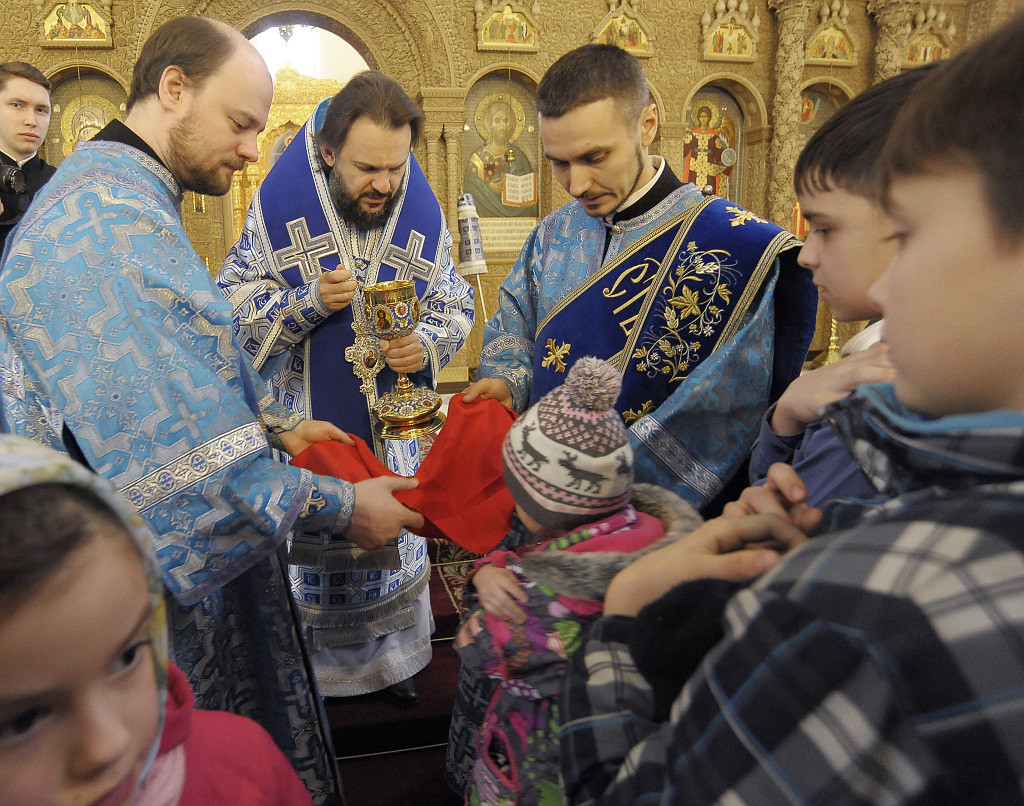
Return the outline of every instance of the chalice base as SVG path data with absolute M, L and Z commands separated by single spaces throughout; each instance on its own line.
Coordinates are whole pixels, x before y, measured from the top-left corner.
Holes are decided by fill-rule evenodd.
M 444 413 L 438 411 L 428 422 L 412 425 L 401 424 L 397 425 L 391 425 L 379 420 L 375 423 L 374 430 L 380 438 L 392 440 L 412 440 L 439 431 L 447 418 Z
M 440 430 L 446 418 L 440 410 L 442 398 L 435 391 L 422 387 L 414 387 L 404 388 L 400 378 L 397 390 L 382 396 L 373 408 L 377 418 L 374 424 L 375 433 L 381 438 L 405 440 L 417 438 Z

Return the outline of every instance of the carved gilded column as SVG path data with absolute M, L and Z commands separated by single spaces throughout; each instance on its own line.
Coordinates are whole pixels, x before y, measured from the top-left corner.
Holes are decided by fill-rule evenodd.
M 442 149 L 441 140 L 444 128 L 442 123 L 432 122 L 427 122 L 423 132 L 426 145 L 427 157 L 426 173 L 428 181 L 438 198 L 443 200 L 443 187 L 444 171 L 441 153 Z
M 431 166 L 429 178 L 444 211 L 450 228 L 457 238 L 457 202 L 461 181 L 461 171 L 452 172 L 451 166 L 454 159 L 457 166 L 460 155 L 458 151 L 461 140 L 459 132 L 464 116 L 465 89 L 452 87 L 425 87 L 421 88 L 421 104 L 428 121 L 428 126 L 435 127 L 432 134 L 428 136 L 428 163 L 435 158 L 438 164 Z M 431 152 L 432 144 L 436 144 L 436 152 Z
M 445 158 L 446 165 L 438 168 L 447 168 L 446 193 L 442 200 L 442 206 L 447 208 L 445 212 L 453 239 L 453 255 L 458 269 L 459 241 L 460 241 L 457 217 L 457 201 L 461 186 L 458 143 L 445 133 L 440 143 L 441 147 L 440 152 Z M 447 389 L 454 389 L 457 384 L 461 390 L 469 383 L 469 352 L 467 348 L 470 341 L 467 337 L 467 343 L 452 359 L 442 372 L 438 382 L 446 384 Z M 477 315 L 479 315 L 479 306 L 477 306 Z M 472 278 L 466 278 L 470 283 Z
M 456 87 L 434 87 L 426 86 L 421 89 L 421 105 L 432 129 L 427 136 L 427 158 L 432 186 L 440 202 L 454 239 L 453 256 L 457 260 L 459 239 L 457 213 L 458 196 L 462 187 L 461 146 L 466 89 Z M 477 363 L 471 337 L 442 372 L 438 380 L 448 390 L 465 386 L 469 377 L 469 366 Z M 474 327 L 474 334 L 480 331 L 481 327 Z M 479 304 L 476 315 L 480 315 Z
M 901 70 L 907 34 L 910 28 L 912 5 L 911 0 L 868 0 L 866 10 L 875 17 L 878 31 L 875 48 L 875 66 L 873 83 L 878 83 L 898 74 Z
M 457 205 L 462 186 L 461 143 L 461 137 L 446 135 L 445 140 L 447 152 L 447 166 L 449 221 L 453 231 L 457 232 Z
M 458 246 L 457 196 L 461 185 L 459 166 L 458 140 L 450 134 L 462 120 L 465 91 L 457 88 L 424 87 L 421 91 L 421 101 L 428 121 L 425 130 L 428 172 L 428 178 L 441 206 L 453 237 L 453 256 L 457 262 Z M 469 378 L 469 357 L 465 345 L 441 372 L 438 381 L 445 391 L 465 387 Z
M 798 131 L 805 45 L 804 40 L 806 23 L 812 8 L 810 0 L 769 0 L 769 8 L 776 13 L 778 20 L 778 49 L 776 54 L 774 79 L 776 90 L 772 105 L 773 132 L 770 151 L 771 165 L 768 199 L 768 215 L 776 224 L 789 228 L 796 196 L 792 188 L 792 173 L 799 149 Z

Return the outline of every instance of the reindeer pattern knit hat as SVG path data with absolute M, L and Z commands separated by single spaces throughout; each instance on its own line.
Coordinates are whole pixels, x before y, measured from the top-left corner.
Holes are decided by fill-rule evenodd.
M 613 408 L 621 389 L 621 376 L 615 368 L 603 360 L 588 356 L 577 361 L 569 371 L 563 384 L 548 393 L 513 424 L 504 441 L 503 450 L 504 477 L 515 501 L 542 527 L 569 530 L 614 513 L 628 504 L 632 493 L 633 458 L 622 416 Z

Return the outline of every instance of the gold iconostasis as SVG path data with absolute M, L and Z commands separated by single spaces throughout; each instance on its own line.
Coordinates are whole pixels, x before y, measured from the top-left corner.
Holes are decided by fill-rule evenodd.
M 115 117 L 123 119 L 132 66 L 145 39 L 164 20 L 183 13 L 199 13 L 229 22 L 251 37 L 273 30 L 286 37 L 304 25 L 323 30 L 360 56 L 360 64 L 391 74 L 424 109 L 427 124 L 416 153 L 458 239 L 457 198 L 471 191 L 479 213 L 488 270 L 479 280 L 488 312 L 495 310 L 498 287 L 537 220 L 568 200 L 543 157 L 532 94 L 545 69 L 564 52 L 592 40 L 620 46 L 640 58 L 660 113 L 660 132 L 651 149 L 665 157 L 678 175 L 802 234 L 791 181 L 794 159 L 810 134 L 855 93 L 906 68 L 948 56 L 1008 18 L 1024 0 L 955 0 L 938 6 L 927 0 L 837 0 L 813 5 L 807 0 L 530 0 L 392 0 L 277 3 L 262 10 L 237 0 L 183 0 L 71 2 L 4 0 L 9 57 L 34 63 L 53 81 L 53 112 L 43 154 L 54 165 Z M 260 159 L 237 175 L 230 195 L 223 199 L 186 194 L 182 216 L 194 244 L 211 271 L 216 271 L 239 230 L 255 189 L 320 100 L 335 93 L 346 78 L 311 75 L 289 64 L 275 70 L 275 100 L 261 143 Z M 815 346 L 823 350 L 833 332 L 830 313 L 823 307 Z M 476 327 L 467 352 L 470 367 L 479 353 L 482 328 Z

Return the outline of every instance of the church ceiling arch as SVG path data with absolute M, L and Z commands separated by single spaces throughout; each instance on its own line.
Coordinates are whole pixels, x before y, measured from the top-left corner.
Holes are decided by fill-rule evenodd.
M 485 77 L 509 77 L 528 87 L 531 91 L 535 92 L 541 78 L 540 74 L 520 64 L 509 61 L 493 61 L 479 68 L 466 80 L 466 86 L 470 87 Z
M 802 147 L 819 128 L 842 106 L 855 95 L 832 80 L 807 81 L 801 89 L 801 107 L 799 120 L 798 139 Z
M 836 104 L 840 106 L 858 94 L 848 83 L 836 79 L 833 75 L 827 76 L 812 76 L 803 82 L 801 90 L 814 89 L 830 96 L 835 100 Z
M 84 75 L 99 75 L 114 79 L 127 93 L 130 88 L 131 76 L 113 68 L 109 63 L 85 58 L 79 53 L 72 58 L 60 62 L 47 71 L 47 77 L 51 82 L 55 86 L 67 80 Z
M 651 102 L 655 104 L 659 113 L 659 120 L 664 121 L 666 118 L 666 107 L 659 89 L 648 78 L 648 87 L 651 98 Z
M 343 40 L 359 53 L 370 69 L 380 69 L 379 56 L 359 35 L 348 26 L 331 18 L 305 11 L 288 11 L 274 13 L 262 17 L 255 23 L 241 29 L 250 40 L 266 31 L 285 26 L 311 26 L 330 32 Z
M 118 30 L 125 35 L 125 42 L 130 43 L 131 49 L 129 64 L 134 65 L 137 61 L 144 43 L 159 26 L 170 19 L 187 14 L 203 14 L 201 6 L 205 4 L 205 0 L 200 0 L 199 7 L 189 0 L 156 0 L 156 2 L 141 5 L 142 16 L 125 21 L 132 23 Z M 133 14 L 136 8 L 131 8 Z M 115 37 L 120 35 L 115 31 Z
M 214 0 L 203 12 L 230 23 L 250 37 L 273 25 L 290 24 L 312 25 L 331 31 L 349 42 L 370 64 L 398 81 L 414 97 L 421 86 L 449 86 L 467 72 L 465 57 L 451 39 L 456 26 L 451 9 L 444 5 L 421 3 L 396 5 L 378 0 L 336 0 L 332 2 L 305 0 L 261 4 L 257 6 L 237 0 Z
M 43 156 L 50 165 L 58 165 L 70 154 L 77 144 L 90 139 L 113 119 L 124 120 L 127 97 L 127 88 L 106 70 L 77 64 L 53 72 L 50 77 L 53 87 L 50 93 L 52 112 L 43 150 Z
M 655 106 L 658 112 L 659 118 L 659 127 L 651 146 L 652 153 L 661 154 L 661 149 L 662 135 L 663 127 L 667 120 L 666 111 L 666 106 L 660 91 L 648 77 L 648 87 L 651 101 Z

